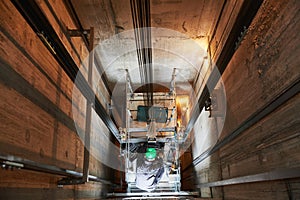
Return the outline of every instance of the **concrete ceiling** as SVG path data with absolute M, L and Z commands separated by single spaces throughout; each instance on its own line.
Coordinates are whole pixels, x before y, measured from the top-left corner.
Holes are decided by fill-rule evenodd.
M 154 74 L 154 82 L 167 84 L 171 81 L 173 68 L 176 68 L 176 83 L 188 83 L 194 80 L 201 65 L 206 56 L 208 42 L 213 32 L 224 1 L 200 0 L 150 0 L 152 51 L 152 62 Z M 80 20 L 84 28 L 95 27 L 95 42 L 97 43 L 96 50 L 109 81 L 114 84 L 125 81 L 125 69 L 128 69 L 133 84 L 140 83 L 140 79 L 133 25 L 130 0 L 72 0 L 73 5 Z

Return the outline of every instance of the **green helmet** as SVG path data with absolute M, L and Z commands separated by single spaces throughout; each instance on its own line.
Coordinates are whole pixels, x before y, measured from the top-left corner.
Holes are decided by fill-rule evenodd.
M 156 156 L 156 149 L 154 148 L 147 148 L 146 153 L 145 152 L 146 159 L 150 159 L 150 160 L 155 158 Z

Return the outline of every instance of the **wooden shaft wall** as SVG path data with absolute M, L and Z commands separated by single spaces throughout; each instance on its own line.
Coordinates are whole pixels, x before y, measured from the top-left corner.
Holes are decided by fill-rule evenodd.
M 66 169 L 82 172 L 83 160 L 83 143 L 78 135 L 73 119 L 76 115 L 77 126 L 84 131 L 85 124 L 85 100 L 73 83 L 37 35 L 10 1 L 0 1 L 0 59 L 1 69 L 0 92 L 1 98 L 0 105 L 1 109 L 0 120 L 0 155 L 11 155 L 21 157 L 39 163 L 51 165 Z M 40 199 L 77 199 L 92 198 L 99 199 L 107 190 L 107 186 L 100 183 L 91 183 L 75 186 L 66 186 L 62 188 L 57 188 L 57 181 L 63 177 L 23 170 L 11 171 L 0 169 L 0 199 Z M 62 1 L 38 0 L 37 3 L 46 16 L 70 54 L 78 66 L 87 58 L 88 50 L 81 38 L 68 38 L 66 32 L 67 28 L 76 29 L 75 25 Z M 91 174 L 108 180 L 112 178 L 111 170 L 102 164 L 96 156 L 92 154 L 91 163 Z M 110 100 L 109 94 L 101 81 L 92 88 L 105 108 Z M 109 136 L 98 140 L 96 145 L 109 151 Z M 103 127 L 99 133 L 101 138 L 101 134 L 109 135 L 107 128 Z M 86 78 L 86 69 L 82 66 L 80 70 Z M 95 78 L 99 79 L 100 75 L 96 73 Z M 114 156 L 112 151 L 110 156 Z
M 300 1 L 275 1 L 265 0 L 259 10 L 239 47 L 235 53 L 222 76 L 227 96 L 227 110 L 224 127 L 219 140 L 225 138 L 243 123 L 247 118 L 279 96 L 282 92 L 300 79 L 299 57 L 300 51 L 299 47 L 300 43 L 299 33 L 300 27 Z M 199 164 L 195 167 L 198 183 L 210 182 L 265 172 L 277 169 L 300 167 L 300 115 L 300 95 L 298 94 L 260 121 L 245 131 L 241 135 Z M 218 187 L 212 188 L 213 197 L 228 199 L 292 199 L 300 198 L 299 188 L 300 179 L 289 179 L 285 180 L 274 181 Z M 212 118 L 208 118 L 207 113 L 203 112 L 200 117 L 204 120 L 199 120 L 194 128 L 195 135 L 194 150 L 194 159 L 202 153 L 197 150 L 202 148 L 200 144 L 205 132 L 214 133 L 215 125 Z M 201 195 L 211 197 L 210 188 L 201 188 Z M 226 20 L 219 23 L 227 23 Z

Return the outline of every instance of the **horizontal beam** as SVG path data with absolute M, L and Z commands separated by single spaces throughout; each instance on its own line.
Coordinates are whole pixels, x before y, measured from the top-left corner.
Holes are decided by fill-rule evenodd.
M 69 32 L 70 37 L 82 37 L 80 36 L 85 35 L 89 34 L 90 30 L 84 30 L 72 29 L 68 29 L 68 34 Z
M 8 167 L 11 168 L 23 169 L 45 173 L 64 176 L 74 179 L 79 179 L 82 181 L 83 174 L 75 171 L 64 169 L 51 165 L 44 164 L 40 163 L 37 163 L 33 161 L 21 158 L 16 156 L 6 155 L 0 155 L 0 165 L 4 168 Z M 104 184 L 111 185 L 115 185 L 115 184 L 107 180 L 92 175 L 88 175 L 90 181 L 100 182 Z
M 140 137 L 142 138 L 131 138 L 127 140 L 122 140 L 121 143 L 135 143 L 148 142 L 148 138 L 144 137 Z M 166 137 L 162 137 L 160 138 L 156 138 L 156 142 L 166 143 L 171 141 L 175 141 L 175 140 L 174 136 L 173 138 Z
M 181 191 L 179 192 L 156 192 L 158 193 L 153 192 L 149 193 L 150 192 L 145 192 L 127 193 L 109 193 L 108 192 L 107 197 L 149 197 L 146 199 L 157 196 L 159 197 L 164 196 L 197 196 L 200 194 L 197 192 L 191 192 Z
M 147 132 L 148 130 L 148 128 L 130 128 L 129 127 L 128 132 L 132 133 Z M 156 132 L 175 132 L 176 128 L 175 130 L 175 127 L 169 127 L 164 128 L 158 128 L 157 127 Z
M 281 169 L 275 170 L 268 172 L 245 176 L 219 181 L 204 183 L 197 185 L 197 188 L 216 187 L 229 185 L 240 184 L 251 183 L 255 182 L 270 181 L 285 179 L 298 178 L 300 178 L 300 168 L 288 168 L 286 169 Z

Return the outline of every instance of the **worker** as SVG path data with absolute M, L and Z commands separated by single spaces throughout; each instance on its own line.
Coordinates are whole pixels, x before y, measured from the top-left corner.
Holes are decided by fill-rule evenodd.
M 150 147 L 146 144 L 141 144 L 137 150 L 137 156 L 136 177 L 136 187 L 137 187 L 142 190 L 150 192 L 156 189 L 156 188 L 164 173 L 163 156 L 163 155 L 160 151 L 162 150 L 152 147 Z

